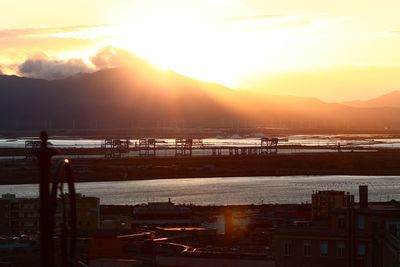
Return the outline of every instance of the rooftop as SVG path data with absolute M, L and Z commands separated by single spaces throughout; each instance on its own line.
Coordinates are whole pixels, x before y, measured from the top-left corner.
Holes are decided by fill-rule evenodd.
M 200 227 L 158 227 L 155 229 L 165 231 L 207 231 L 212 230 L 212 229 Z
M 349 194 L 349 192 L 333 190 L 324 190 L 320 191 L 315 191 L 314 190 L 313 195 L 325 195 L 340 196 L 344 195 Z

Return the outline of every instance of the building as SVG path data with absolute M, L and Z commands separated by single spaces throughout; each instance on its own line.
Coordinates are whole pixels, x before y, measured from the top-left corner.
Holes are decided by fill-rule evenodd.
M 157 247 L 156 266 L 169 267 L 184 267 L 188 266 L 195 267 L 201 267 L 205 266 L 210 267 L 241 267 L 245 266 L 260 267 L 275 267 L 275 262 L 272 256 L 260 253 L 247 253 L 231 251 L 229 248 L 222 249 L 210 248 L 196 248 L 186 245 L 164 242 L 158 242 Z
M 197 222 L 191 219 L 191 212 L 190 208 L 175 205 L 169 198 L 168 202 L 151 202 L 134 207 L 133 212 L 133 224 L 137 226 L 143 225 L 154 226 L 173 226 L 192 225 Z
M 0 234 L 7 235 L 27 234 L 37 232 L 39 225 L 39 200 L 31 198 L 18 198 L 13 194 L 3 194 L 0 200 Z
M 95 197 L 88 197 L 81 194 L 76 194 L 77 214 L 77 228 L 79 232 L 84 233 L 90 233 L 95 231 L 100 228 L 100 202 L 99 198 Z
M 312 219 L 308 221 L 298 221 L 279 229 L 274 233 L 273 246 L 277 267 L 296 266 L 302 267 L 333 266 L 363 267 L 384 266 L 399 266 L 400 260 L 400 234 L 397 230 L 400 225 L 400 205 L 396 203 L 368 203 L 367 188 L 362 186 L 360 190 L 360 203 L 354 203 L 354 197 L 347 193 L 335 191 L 314 192 L 312 200 Z
M 354 196 L 350 195 L 348 192 L 340 191 L 328 190 L 330 191 L 318 191 L 312 194 L 312 219 L 321 219 L 329 217 L 332 210 L 335 209 L 341 209 L 349 207 L 350 203 L 354 202 Z
M 153 233 L 147 232 L 123 235 L 117 235 L 110 233 L 100 232 L 91 237 L 90 245 L 87 254 L 83 256 L 91 266 L 108 266 L 105 263 L 113 262 L 111 266 L 130 266 L 128 265 L 123 265 L 131 261 L 134 267 L 143 263 L 152 263 L 154 256 L 153 242 L 151 241 L 154 237 Z M 104 263 L 104 265 L 100 264 Z
M 206 242 L 211 243 L 217 239 L 217 231 L 214 229 L 199 227 L 156 227 L 155 229 L 157 237 L 162 238 L 167 238 L 171 240 L 177 241 L 192 242 Z
M 0 266 L 20 267 L 31 266 L 40 266 L 39 253 L 39 245 L 36 239 L 37 237 L 24 235 L 19 237 L 0 238 Z
M 143 262 L 140 261 L 135 259 L 95 259 L 90 262 L 90 267 L 137 267 L 143 266 Z
M 39 228 L 39 199 L 35 198 L 18 198 L 13 194 L 4 194 L 0 199 L 0 234 L 5 235 L 12 235 L 36 233 Z M 99 213 L 100 207 L 99 202 L 99 198 L 93 197 L 87 197 L 80 194 L 76 194 L 77 216 L 77 228 L 80 233 L 85 233 L 94 231 L 99 228 Z M 61 204 L 61 200 L 58 199 L 57 209 L 55 214 L 56 226 L 60 225 L 62 221 Z M 68 195 L 66 195 L 66 207 L 68 210 Z
M 102 220 L 100 224 L 100 228 L 104 230 L 131 230 L 132 228 L 132 219 L 129 217 L 125 216 L 121 216 L 120 218 Z

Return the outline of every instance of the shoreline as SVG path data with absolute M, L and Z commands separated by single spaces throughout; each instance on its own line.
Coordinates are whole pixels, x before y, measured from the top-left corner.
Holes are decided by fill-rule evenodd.
M 278 154 L 258 156 L 215 156 L 193 157 L 165 157 L 147 158 L 87 159 L 70 159 L 76 182 L 95 182 L 118 181 L 152 180 L 165 179 L 235 177 L 288 176 L 324 176 L 329 175 L 392 176 L 400 176 L 400 153 L 396 151 L 387 151 L 383 152 L 352 152 L 330 153 L 296 154 Z M 0 162 L 0 185 L 37 184 L 39 175 L 35 160 L 31 159 L 6 162 Z
M 190 136 L 193 138 L 213 138 L 217 135 L 221 135 L 230 136 L 234 134 L 247 135 L 251 135 L 255 133 L 263 133 L 267 135 L 355 135 L 385 135 L 400 136 L 400 129 L 345 129 L 329 128 L 325 129 L 315 128 L 297 128 L 293 129 L 276 127 L 260 126 L 261 127 L 247 128 L 185 128 L 181 129 L 171 128 L 140 128 L 134 129 L 130 128 L 118 129 L 52 129 L 48 131 L 49 135 L 53 137 L 81 138 L 94 139 L 102 139 L 106 136 L 112 138 L 162 138 L 186 138 Z M 42 129 L 10 130 L 1 129 L 0 132 L 0 137 L 7 138 L 38 137 Z

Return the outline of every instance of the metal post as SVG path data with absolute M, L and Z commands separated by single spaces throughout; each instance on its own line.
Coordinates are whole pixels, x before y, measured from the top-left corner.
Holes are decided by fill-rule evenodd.
M 38 159 L 38 164 L 40 171 L 39 192 L 40 190 L 40 255 L 41 267 L 54 267 L 54 243 L 52 234 L 50 216 L 55 216 L 52 214 L 50 214 L 51 208 L 49 187 L 50 185 L 50 176 L 51 160 L 52 156 L 57 155 L 57 150 L 47 147 L 48 136 L 46 132 L 42 131 L 40 136 L 41 142 L 41 147 L 34 152 L 35 155 Z
M 64 166 L 64 168 L 67 180 L 69 195 L 68 193 L 69 203 L 69 215 L 70 237 L 70 241 L 68 249 L 69 249 L 69 260 L 71 264 L 71 266 L 75 266 L 76 258 L 76 250 L 77 228 L 77 216 L 76 211 L 77 213 L 76 200 L 76 193 L 75 189 L 74 180 L 71 167 L 68 160 L 66 160 Z

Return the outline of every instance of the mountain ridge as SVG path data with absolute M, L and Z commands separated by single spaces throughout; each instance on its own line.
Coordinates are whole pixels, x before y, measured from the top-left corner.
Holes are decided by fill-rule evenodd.
M 165 127 L 186 128 L 254 127 L 308 128 L 353 129 L 377 129 L 400 128 L 400 107 L 370 107 L 364 108 L 354 107 L 345 103 L 328 103 L 315 98 L 306 97 L 277 96 L 233 90 L 218 84 L 196 80 L 171 71 L 160 70 L 149 66 L 138 68 L 112 68 L 57 80 L 43 80 L 14 76 L 0 75 L 0 130 L 40 129 L 46 127 L 54 129 L 69 129 L 73 128 L 86 129 L 137 128 L 161 128 Z
M 368 108 L 379 107 L 383 108 L 385 107 L 400 108 L 400 90 L 395 90 L 386 94 L 367 100 L 362 101 L 360 100 L 344 102 L 344 104 L 355 107 L 359 107 L 363 108 L 370 107 Z

